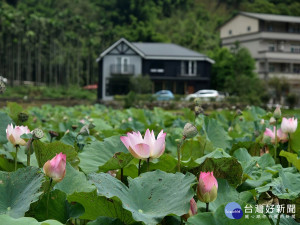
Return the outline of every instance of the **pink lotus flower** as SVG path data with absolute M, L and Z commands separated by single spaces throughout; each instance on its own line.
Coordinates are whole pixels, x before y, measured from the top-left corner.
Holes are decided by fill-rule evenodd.
M 137 132 L 127 133 L 127 136 L 121 136 L 120 138 L 123 143 L 129 151 L 134 157 L 139 159 L 156 158 L 160 157 L 163 153 L 165 149 L 165 139 L 166 133 L 163 133 L 163 129 L 158 135 L 156 140 L 155 137 L 153 130 L 150 134 L 150 132 L 148 128 L 145 133 L 144 140 L 140 132 Z
M 197 204 L 195 200 L 194 199 L 193 197 L 190 201 L 190 208 L 188 214 L 184 214 L 183 217 L 186 221 L 188 218 L 197 214 Z
M 197 195 L 200 201 L 207 203 L 214 201 L 217 197 L 218 184 L 216 179 L 213 174 L 213 172 L 200 172 L 199 181 L 197 187 Z
M 64 177 L 66 172 L 66 155 L 62 153 L 60 153 L 53 158 L 54 159 L 49 160 L 44 164 L 43 169 L 45 175 L 51 178 L 56 182 L 60 182 Z
M 7 126 L 6 133 L 8 141 L 12 143 L 15 146 L 22 146 L 26 145 L 26 141 L 19 136 L 22 136 L 24 134 L 30 133 L 30 131 L 27 126 L 15 126 L 15 129 L 12 123 Z
M 278 142 L 282 142 L 283 143 L 288 141 L 288 135 L 286 133 L 282 132 L 282 130 L 280 127 L 277 131 L 277 140 Z M 271 129 L 267 128 L 266 129 L 264 133 L 264 136 L 272 138 L 271 139 L 271 143 L 275 144 L 275 125 L 273 128 L 273 132 Z
M 277 131 L 277 137 L 280 142 L 284 143 L 288 141 L 288 139 L 289 139 L 287 134 L 283 132 L 281 128 L 280 127 Z
M 282 120 L 281 127 L 282 131 L 285 133 L 294 133 L 296 131 L 297 127 L 298 124 L 297 119 L 292 118 L 288 118 L 288 119 L 284 117 Z

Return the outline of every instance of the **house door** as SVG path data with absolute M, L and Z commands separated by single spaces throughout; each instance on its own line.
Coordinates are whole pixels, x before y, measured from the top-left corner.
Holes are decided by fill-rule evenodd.
M 190 85 L 189 85 L 187 89 L 189 95 L 190 94 L 195 93 L 195 89 L 194 86 Z

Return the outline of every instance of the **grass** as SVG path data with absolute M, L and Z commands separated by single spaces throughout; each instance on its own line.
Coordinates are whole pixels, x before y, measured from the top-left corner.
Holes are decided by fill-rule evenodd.
M 9 99 L 26 99 L 30 100 L 49 99 L 76 99 L 94 101 L 97 99 L 97 90 L 85 90 L 79 87 L 74 86 L 66 87 L 61 86 L 57 87 L 35 86 L 17 86 L 15 87 L 7 87 L 7 89 L 4 94 L 0 95 L 0 98 Z

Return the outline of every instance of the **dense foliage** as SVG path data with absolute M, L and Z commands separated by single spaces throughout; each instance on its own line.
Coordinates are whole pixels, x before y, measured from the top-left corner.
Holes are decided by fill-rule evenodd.
M 49 105 L 24 109 L 15 103 L 8 103 L 7 107 L 0 112 L 0 220 L 8 225 L 27 224 L 86 224 L 90 225 L 107 224 L 167 224 L 178 225 L 184 223 L 179 217 L 188 213 L 190 200 L 196 196 L 196 184 L 200 171 L 212 171 L 218 182 L 217 199 L 209 204 L 209 212 L 205 212 L 205 204 L 197 199 L 198 213 L 187 219 L 186 224 L 233 224 L 237 222 L 245 224 L 279 224 L 273 213 L 264 214 L 253 211 L 250 218 L 246 218 L 246 210 L 241 220 L 231 220 L 225 216 L 224 207 L 230 202 L 237 202 L 243 208 L 258 205 L 296 205 L 296 213 L 280 213 L 280 224 L 299 224 L 300 214 L 300 192 L 299 188 L 300 178 L 300 138 L 300 126 L 289 137 L 289 144 L 280 142 L 276 145 L 262 136 L 264 131 L 272 126 L 269 121 L 273 114 L 257 107 L 250 107 L 242 111 L 235 112 L 223 110 L 207 116 L 202 114 L 195 116 L 194 112 L 188 109 L 182 109 L 179 116 L 155 107 L 154 111 L 132 108 L 124 110 L 113 110 L 100 105 L 67 108 L 58 106 L 54 108 Z M 162 129 L 166 134 L 165 151 L 161 156 L 150 161 L 142 160 L 139 177 L 138 172 L 139 160 L 132 156 L 120 140 L 120 136 L 125 136 L 126 132 L 139 131 L 144 135 L 147 127 L 157 135 Z M 31 156 L 31 166 L 26 166 L 26 154 L 31 153 L 27 146 L 20 147 L 17 157 L 17 171 L 14 172 L 15 147 L 7 140 L 5 129 L 11 123 L 19 125 L 26 125 L 32 130 L 38 127 L 44 131 L 44 138 L 39 131 L 36 135 L 42 139 L 33 141 L 33 149 Z M 62 181 L 49 188 L 49 179 L 43 175 L 42 166 L 60 152 L 66 155 L 66 174 Z M 181 172 L 178 173 L 177 146 L 181 138 Z M 281 122 L 281 114 L 277 112 L 274 116 Z M 21 136 L 26 140 L 30 136 Z M 187 125 L 187 121 L 195 125 Z
M 232 96 L 233 96 L 240 102 L 246 102 L 252 104 L 261 104 L 263 100 L 265 104 L 269 98 L 267 91 L 266 83 L 259 79 L 257 75 L 253 72 L 255 67 L 255 61 L 251 56 L 249 51 L 245 48 L 240 48 L 238 42 L 235 47 L 231 50 L 224 48 L 220 48 L 215 51 L 210 52 L 210 57 L 214 58 L 216 62 L 213 66 L 212 73 L 212 87 L 218 90 L 222 90 L 228 92 Z
M 97 80 L 97 65 L 95 60 L 100 53 L 118 39 L 124 37 L 131 41 L 154 42 L 152 41 L 173 42 L 203 53 L 210 51 L 218 51 L 220 42 L 218 31 L 219 26 L 239 10 L 292 15 L 300 16 L 300 3 L 295 0 L 286 1 L 282 0 L 206 0 L 199 1 L 193 0 L 184 1 L 180 0 L 138 0 L 134 1 L 112 0 L 78 0 L 74 1 L 64 0 L 6 0 L 0 2 L 0 19 L 1 23 L 0 36 L 0 75 L 7 77 L 11 80 L 34 81 L 38 83 L 45 83 L 53 85 L 62 84 L 72 84 L 81 85 L 93 83 Z

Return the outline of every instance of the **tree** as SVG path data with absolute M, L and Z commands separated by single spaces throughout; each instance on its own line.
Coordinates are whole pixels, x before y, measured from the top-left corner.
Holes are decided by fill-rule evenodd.
M 150 75 L 144 75 L 146 76 L 140 75 L 136 76 L 134 76 L 130 78 L 130 90 L 136 93 L 140 94 L 144 94 L 151 93 L 152 91 L 152 87 L 153 85 L 151 80 L 149 76 Z
M 248 50 L 244 48 L 240 48 L 237 43 L 234 48 L 230 51 L 226 48 L 219 48 L 216 52 L 210 53 L 212 58 L 217 62 L 213 65 L 212 72 L 212 84 L 215 89 L 225 91 L 232 95 L 239 97 L 241 101 L 242 101 L 254 104 L 255 103 L 259 103 L 266 98 L 266 86 L 262 80 L 260 80 L 254 72 L 255 65 L 255 61 L 251 56 Z

